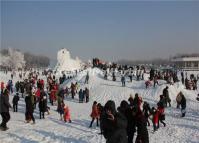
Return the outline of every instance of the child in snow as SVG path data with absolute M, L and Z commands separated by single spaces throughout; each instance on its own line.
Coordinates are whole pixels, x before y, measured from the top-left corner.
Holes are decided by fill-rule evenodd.
M 92 110 L 92 112 L 90 116 L 92 117 L 92 120 L 89 127 L 91 128 L 93 123 L 96 118 L 97 122 L 97 126 L 99 126 L 98 122 L 99 118 L 99 115 L 97 103 L 95 100 L 93 103 Z
M 13 108 L 14 112 L 17 112 L 18 106 L 19 97 L 19 93 L 15 93 L 17 94 L 13 97 L 12 104 L 13 102 Z
M 66 105 L 64 107 L 64 120 L 65 122 L 69 121 L 69 123 L 71 123 L 71 119 L 69 107 Z
M 47 105 L 46 96 L 44 96 L 40 98 L 39 104 L 40 118 L 40 120 L 42 115 L 43 119 L 46 117 L 44 116 L 47 109 Z
M 159 115 L 159 114 L 156 108 L 154 107 L 152 107 L 152 120 L 153 124 L 154 132 L 157 131 L 158 127 Z

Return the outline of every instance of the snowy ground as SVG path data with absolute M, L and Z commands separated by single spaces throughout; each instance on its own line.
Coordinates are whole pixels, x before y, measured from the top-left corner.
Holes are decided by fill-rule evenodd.
M 11 119 L 8 124 L 9 130 L 5 132 L 0 132 L 0 143 L 16 143 L 20 142 L 25 143 L 35 143 L 39 142 L 46 143 L 105 143 L 105 139 L 99 133 L 99 128 L 96 127 L 96 123 L 93 124 L 93 128 L 88 128 L 91 120 L 90 116 L 92 104 L 95 100 L 103 104 L 110 99 L 115 101 L 117 106 L 118 106 L 123 99 L 128 99 L 130 94 L 138 93 L 142 96 L 143 100 L 149 102 L 151 106 L 155 106 L 163 89 L 166 85 L 164 81 L 161 81 L 161 85 L 155 88 L 145 89 L 144 81 L 134 81 L 131 83 L 127 82 L 127 86 L 123 88 L 121 85 L 119 77 L 116 82 L 111 81 L 111 79 L 107 80 L 107 81 L 103 79 L 103 76 L 101 71 L 97 69 L 89 69 L 90 73 L 90 81 L 89 85 L 85 85 L 90 88 L 90 96 L 91 94 L 90 102 L 82 104 L 78 103 L 77 95 L 75 100 L 71 100 L 69 96 L 65 101 L 65 103 L 68 104 L 71 110 L 72 123 L 65 123 L 59 120 L 59 116 L 56 110 L 56 106 L 50 106 L 51 110 L 51 114 L 46 116 L 45 120 L 39 120 L 38 108 L 34 114 L 36 118 L 36 124 L 34 125 L 24 123 L 24 107 L 25 109 L 24 99 L 21 98 L 19 104 L 19 112 L 17 113 L 10 112 L 11 114 Z M 170 96 L 172 100 L 172 107 L 166 109 L 166 119 L 167 127 L 162 127 L 154 134 L 152 130 L 152 126 L 148 127 L 150 143 L 199 143 L 199 103 L 196 99 L 197 91 L 188 91 L 184 89 L 183 85 L 178 83 L 173 86 L 169 86 L 169 90 Z M 180 118 L 180 110 L 176 108 L 176 104 L 175 100 L 176 96 L 179 91 L 182 91 L 185 95 L 187 99 L 187 113 L 185 118 Z M 85 73 L 81 73 L 75 78 L 71 80 L 77 82 L 81 85 L 81 89 L 85 87 L 83 83 L 85 79 L 86 71 Z M 11 75 L 5 75 L 1 72 L 0 76 L 1 81 L 7 82 Z M 65 82 L 63 86 L 70 85 L 70 82 Z M 9 100 L 12 101 L 12 95 Z

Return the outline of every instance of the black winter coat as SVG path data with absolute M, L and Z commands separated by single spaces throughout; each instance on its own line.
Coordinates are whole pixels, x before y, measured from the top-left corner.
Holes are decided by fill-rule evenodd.
M 136 128 L 136 120 L 132 113 L 132 110 L 129 106 L 127 109 L 123 110 L 123 109 L 119 107 L 118 110 L 118 111 L 124 115 L 126 117 L 127 121 L 127 133 L 130 132 L 135 132 L 136 131 L 135 126 Z
M 164 108 L 166 104 L 165 101 L 165 99 L 161 99 L 157 104 L 158 107 Z
M 127 135 L 126 131 L 127 125 L 127 121 L 125 117 L 120 113 L 116 113 L 115 118 L 115 119 L 116 120 L 112 121 L 108 119 L 108 115 L 106 114 L 102 117 L 101 122 L 102 122 L 102 126 L 103 134 L 106 139 L 106 143 L 127 143 Z
M 20 89 L 21 93 L 24 93 L 24 87 L 25 89 L 24 84 L 25 83 L 20 83 Z
M 34 108 L 33 110 L 33 104 L 31 98 L 31 96 L 26 96 L 25 98 L 26 108 L 26 112 L 33 112 Z
M 134 105 L 133 98 L 131 96 L 128 100 L 129 102 L 131 107 L 135 106 Z
M 0 113 L 6 112 L 7 114 L 9 112 L 9 108 L 11 108 L 11 106 L 9 102 L 9 95 L 7 95 L 1 94 L 0 97 Z
M 163 90 L 163 95 L 166 99 L 169 95 L 169 93 L 167 89 L 165 87 Z
M 151 109 L 149 105 L 150 104 L 145 104 L 147 105 L 143 106 L 143 113 L 146 118 L 148 118 L 150 113 L 151 113 Z
M 40 112 L 46 112 L 47 105 L 46 100 L 40 100 L 39 104 L 39 108 Z
M 138 115 L 136 124 L 137 128 L 137 135 L 136 142 L 147 143 L 149 143 L 149 137 L 148 133 L 146 120 L 144 116 L 141 114 L 139 115 Z
M 182 96 L 181 105 L 181 109 L 186 109 L 186 100 L 184 96 Z
M 18 104 L 19 98 L 18 94 L 17 96 L 16 94 L 13 98 L 12 102 L 14 105 Z

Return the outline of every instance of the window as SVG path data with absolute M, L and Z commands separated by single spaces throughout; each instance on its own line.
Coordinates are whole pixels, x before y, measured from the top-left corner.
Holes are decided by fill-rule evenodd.
M 199 62 L 198 61 L 194 61 L 193 64 L 194 67 L 198 67 L 199 66 Z
M 189 61 L 187 62 L 186 63 L 186 67 L 191 67 L 191 62 Z

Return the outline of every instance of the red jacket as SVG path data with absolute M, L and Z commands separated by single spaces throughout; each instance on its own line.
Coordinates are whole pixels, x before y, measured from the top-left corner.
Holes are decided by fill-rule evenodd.
M 59 88 L 58 84 L 55 84 L 54 88 L 57 92 Z
M 153 122 L 154 124 L 158 124 L 159 118 L 159 111 L 157 110 L 153 116 Z
M 98 108 L 97 105 L 93 105 L 92 110 L 92 112 L 90 116 L 93 118 L 98 118 L 99 116 Z
M 5 88 L 4 83 L 5 82 L 1 82 L 1 90 L 3 90 Z
M 64 109 L 64 120 L 66 121 L 71 120 L 71 118 L 70 111 L 68 106 L 65 106 Z
M 55 101 L 56 99 L 56 90 L 54 88 L 52 91 L 51 89 L 50 98 L 51 100 Z
M 40 81 L 41 86 L 44 87 L 44 80 L 42 78 Z
M 36 93 L 34 94 L 38 97 L 40 97 L 41 94 L 40 89 L 37 89 Z
M 159 114 L 164 114 L 164 108 L 158 107 L 158 110 Z

